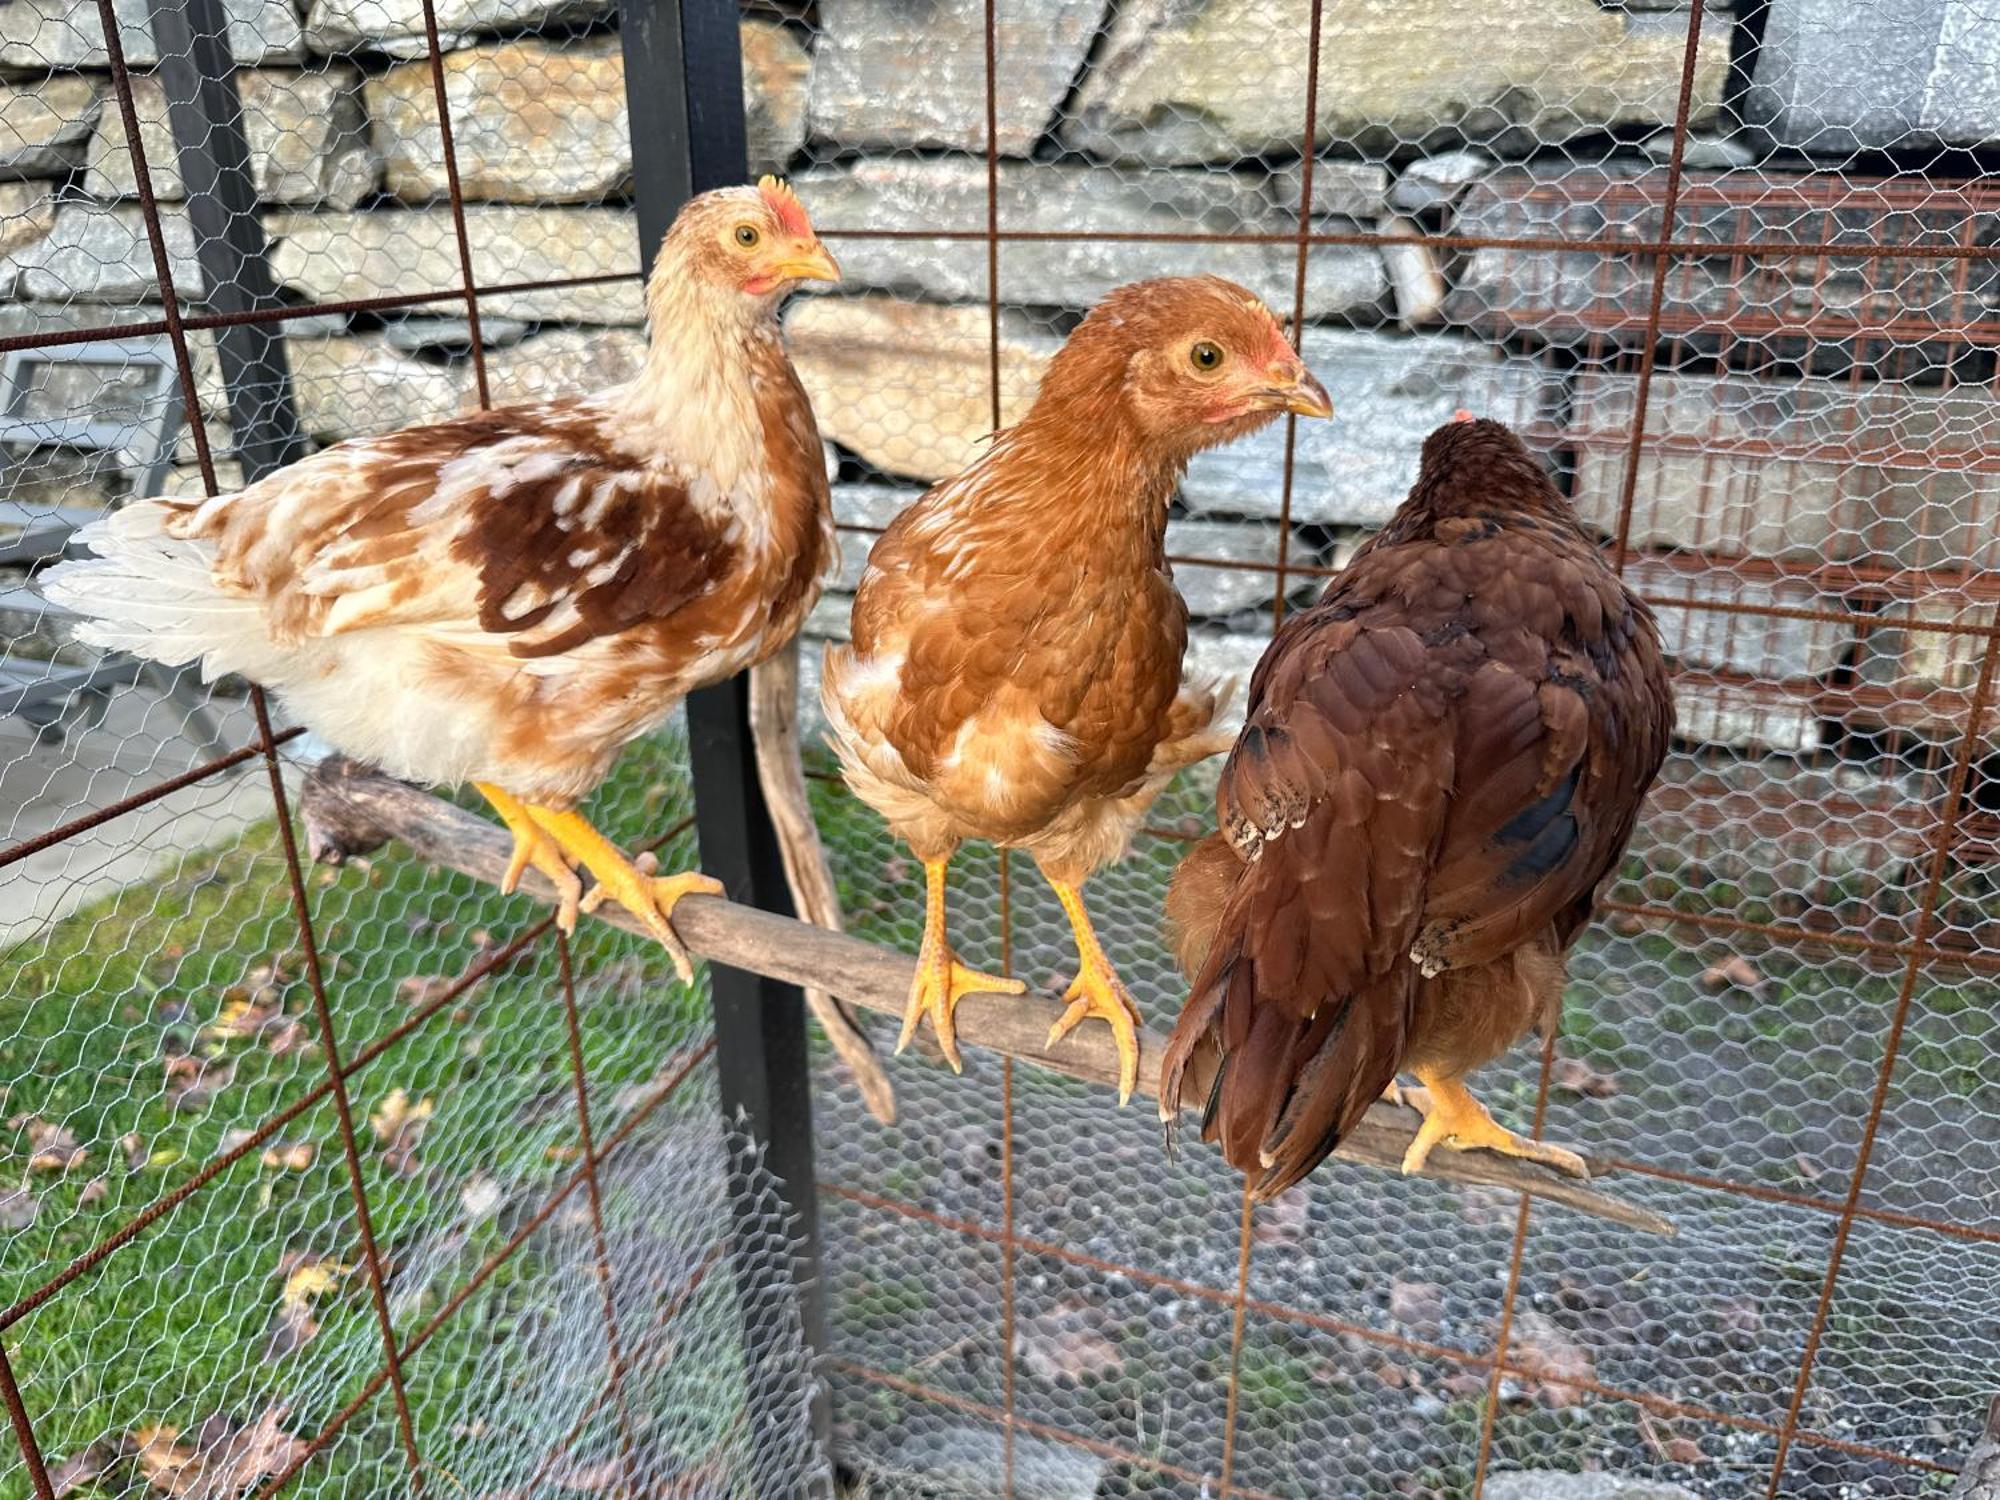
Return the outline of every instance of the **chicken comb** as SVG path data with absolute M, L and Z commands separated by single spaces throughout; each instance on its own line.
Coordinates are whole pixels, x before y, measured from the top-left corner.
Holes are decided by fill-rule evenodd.
M 811 225 L 804 208 L 787 182 L 771 174 L 764 174 L 758 181 L 758 190 L 784 230 L 794 236 L 807 237 L 812 234 Z
M 1475 414 L 1468 409 L 1460 408 L 1453 412 L 1451 419 L 1453 423 L 1470 421 L 1475 419 Z

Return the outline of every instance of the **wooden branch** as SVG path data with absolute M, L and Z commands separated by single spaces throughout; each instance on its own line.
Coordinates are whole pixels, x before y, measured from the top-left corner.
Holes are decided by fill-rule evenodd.
M 759 779 L 777 836 L 795 910 L 802 920 L 825 931 L 840 932 L 843 926 L 836 885 L 812 815 L 803 773 L 797 708 L 800 640 L 795 636 L 780 652 L 751 670 L 749 713 Z M 894 1088 L 856 1017 L 822 985 L 804 986 L 806 1002 L 850 1073 L 871 1115 L 884 1125 L 895 1121 Z
M 694 955 L 803 986 L 821 986 L 858 1006 L 900 1018 L 916 967 L 913 958 L 846 935 L 710 897 L 687 897 L 675 907 L 675 927 Z M 510 840 L 501 828 L 414 787 L 342 762 L 328 761 L 309 778 L 308 798 L 319 805 L 321 821 L 401 841 L 424 860 L 494 884 L 506 870 Z M 1052 1049 L 1043 1046 L 1050 1024 L 1063 1007 L 1051 997 L 1031 993 L 1020 997 L 974 994 L 963 999 L 956 1012 L 958 1040 L 1111 1089 L 1116 1083 L 1116 1059 L 1108 1029 L 1086 1025 Z M 1440 1150 L 1433 1154 L 1422 1175 L 1525 1192 L 1601 1219 L 1669 1236 L 1675 1229 L 1666 1218 L 1541 1166 L 1486 1152 Z M 1336 1153 L 1342 1159 L 1396 1171 L 1418 1124 L 1415 1111 L 1383 1102 L 1376 1104 Z M 1157 1097 L 1157 1073 L 1146 1061 L 1157 1057 L 1164 1043 L 1158 1033 L 1142 1029 L 1139 1093 Z M 532 870 L 522 881 L 520 893 L 552 905 L 554 891 Z M 641 936 L 645 930 L 624 911 L 608 903 L 595 915 Z M 1209 1080 L 1191 1068 L 1187 1097 L 1206 1098 Z

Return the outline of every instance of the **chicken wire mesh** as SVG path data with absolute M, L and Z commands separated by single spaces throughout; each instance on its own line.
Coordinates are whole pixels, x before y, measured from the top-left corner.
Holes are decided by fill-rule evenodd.
M 1916 1494 L 1955 1470 L 2000 1377 L 2000 1143 L 1992 1052 L 1995 608 L 1993 87 L 2000 15 L 1964 1 L 1619 5 L 1537 0 L 1494 9 L 1316 0 L 827 0 L 745 10 L 740 33 L 752 169 L 784 167 L 847 274 L 838 295 L 796 298 L 787 335 L 830 447 L 850 587 L 874 531 L 1023 408 L 1053 347 L 1099 294 L 1137 276 L 1216 270 L 1287 315 L 1337 409 L 1197 461 L 1168 529 L 1199 670 L 1247 674 L 1282 610 L 1310 598 L 1403 496 L 1423 434 L 1462 406 L 1520 427 L 1661 619 L 1675 663 L 1682 736 L 1600 920 L 1576 952 L 1560 1038 L 1482 1076 L 1497 1113 L 1618 1164 L 1620 1193 L 1675 1220 L 1672 1242 L 1474 1189 L 1336 1164 L 1256 1213 L 1205 1148 L 1162 1162 L 1151 1112 L 974 1051 L 963 1079 L 898 1063 L 899 1122 L 877 1125 L 828 1059 L 815 1071 L 821 1256 L 838 1457 L 868 1495 L 1466 1494 L 1528 1483 L 1510 1471 L 1591 1470 L 1714 1494 Z M 0 670 L 0 1028 L 14 1182 L 0 1184 L 12 1374 L 58 1480 L 172 1493 L 194 1451 L 246 1469 L 244 1492 L 766 1494 L 814 1472 L 808 1446 L 751 1454 L 738 1319 L 755 1255 L 785 1295 L 783 1234 L 730 1256 L 707 1014 L 642 943 L 590 928 L 565 956 L 520 905 L 387 851 L 343 872 L 299 870 L 324 969 L 322 1029 L 270 797 L 303 742 L 264 736 L 248 694 L 128 675 L 71 647 L 32 593 L 52 510 L 86 513 L 132 492 L 140 430 L 181 382 L 120 353 L 130 432 L 112 452 L 11 442 Z M 233 0 L 225 7 L 250 175 L 280 306 L 243 312 L 281 333 L 298 433 L 308 445 L 624 377 L 643 350 L 621 42 L 607 6 L 545 0 Z M 233 488 L 234 407 L 203 254 L 146 6 L 16 0 L 0 11 L 0 243 L 10 280 L 0 343 L 27 352 L 162 338 L 193 379 L 163 488 Z M 1155 925 L 1172 862 L 1208 821 L 1212 773 L 1192 772 L 1085 897 L 1148 1021 L 1168 1025 L 1181 994 Z M 1058 990 L 1074 961 L 1066 922 L 1030 866 L 972 848 L 953 864 L 952 928 L 966 961 Z M 856 930 L 913 952 L 921 913 L 915 865 L 813 756 L 815 808 Z M 691 863 L 684 742 L 672 732 L 634 749 L 590 809 L 609 833 Z M 48 423 L 101 408 L 98 383 L 58 365 L 19 416 Z M 807 627 L 807 702 L 820 642 L 845 633 L 838 591 Z M 349 1076 L 351 1166 L 323 1052 L 331 1037 Z M 100 1263 L 95 1246 L 170 1201 Z

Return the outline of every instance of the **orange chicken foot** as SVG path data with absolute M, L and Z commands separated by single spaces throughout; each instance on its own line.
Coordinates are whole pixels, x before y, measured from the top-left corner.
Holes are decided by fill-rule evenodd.
M 655 875 L 652 855 L 641 855 L 637 864 L 629 860 L 579 813 L 523 804 L 530 819 L 568 857 L 585 867 L 598 882 L 580 903 L 580 911 L 591 912 L 609 898 L 626 907 L 666 949 L 683 984 L 692 983 L 693 969 L 686 949 L 671 926 L 671 912 L 679 900 L 690 894 L 723 895 L 721 883 L 696 871 L 662 877 Z
M 1119 1060 L 1119 1104 L 1124 1106 L 1136 1086 L 1139 1056 L 1136 1032 L 1139 1016 L 1137 1008 L 1105 954 L 1095 934 L 1077 885 L 1051 879 L 1051 884 L 1072 927 L 1080 957 L 1080 970 L 1063 997 L 1070 1005 L 1049 1030 L 1046 1046 L 1051 1047 L 1088 1017 L 1099 1017 L 1110 1025 Z
M 1402 1101 L 1421 1111 L 1425 1119 L 1401 1164 L 1405 1175 L 1420 1171 L 1435 1146 L 1442 1144 L 1451 1150 L 1485 1149 L 1546 1164 L 1564 1173 L 1587 1180 L 1591 1175 L 1581 1155 L 1561 1147 L 1524 1138 L 1500 1126 L 1459 1080 L 1417 1069 L 1423 1088 L 1402 1090 Z
M 946 874 L 948 859 L 925 861 L 926 904 L 923 936 L 896 1051 L 899 1055 L 913 1038 L 922 1015 L 929 1013 L 942 1053 L 955 1072 L 962 1072 L 962 1061 L 956 1042 L 953 1016 L 957 1002 L 965 995 L 975 993 L 1023 994 L 1024 982 L 980 973 L 959 963 L 948 941 L 946 926 Z
M 552 883 L 558 896 L 557 925 L 565 933 L 573 932 L 579 910 L 581 883 L 559 846 L 534 820 L 527 805 L 504 790 L 492 784 L 475 782 L 474 787 L 495 809 L 515 840 L 500 888 L 503 893 L 513 894 L 525 870 L 532 866 Z

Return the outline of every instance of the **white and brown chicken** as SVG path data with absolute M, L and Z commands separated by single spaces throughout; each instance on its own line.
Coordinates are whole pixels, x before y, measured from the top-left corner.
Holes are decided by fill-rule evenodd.
M 645 291 L 651 346 L 635 379 L 599 394 L 511 406 L 330 447 L 241 491 L 202 501 L 156 498 L 130 505 L 78 534 L 94 555 L 59 566 L 45 578 L 50 597 L 85 617 L 76 633 L 88 643 L 262 683 L 323 740 L 398 777 L 433 785 L 475 784 L 515 837 L 507 889 L 532 865 L 557 887 L 562 925 L 572 927 L 583 896 L 575 864 L 596 878 L 591 900 L 617 899 L 667 946 L 683 979 L 692 974 L 669 918 L 681 896 L 720 888 L 698 872 L 659 876 L 627 859 L 575 809 L 626 744 L 660 724 L 690 690 L 721 681 L 775 652 L 793 636 L 837 560 L 823 452 L 809 403 L 780 342 L 777 305 L 801 279 L 838 280 L 838 270 L 788 186 L 768 178 L 691 199 L 670 228 Z

